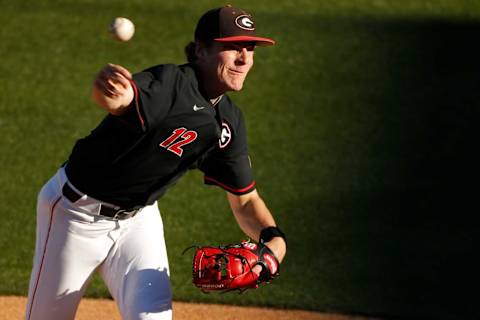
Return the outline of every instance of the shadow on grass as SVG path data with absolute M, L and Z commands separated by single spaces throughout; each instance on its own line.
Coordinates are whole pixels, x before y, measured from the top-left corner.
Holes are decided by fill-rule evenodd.
M 310 195 L 311 205 L 309 215 L 315 215 L 315 222 L 308 227 L 314 235 L 323 230 L 313 248 L 324 262 L 316 262 L 317 266 L 330 267 L 317 283 L 319 287 L 330 286 L 330 293 L 337 298 L 327 306 L 319 302 L 320 308 L 330 308 L 403 318 L 436 319 L 468 319 L 478 317 L 479 313 L 474 303 L 475 289 L 471 282 L 477 272 L 473 269 L 474 251 L 473 240 L 477 227 L 476 216 L 480 210 L 477 199 L 479 174 L 478 129 L 480 106 L 480 48 L 476 40 L 480 32 L 480 23 L 456 21 L 400 19 L 346 20 L 317 17 L 311 25 L 319 30 L 319 42 L 329 37 L 335 38 L 336 47 L 326 58 L 329 62 L 311 67 L 325 68 L 328 63 L 333 65 L 328 82 L 318 81 L 319 90 L 338 90 L 331 112 L 337 117 L 335 123 L 326 121 L 317 125 L 329 126 L 332 134 L 319 142 L 316 152 L 323 152 L 322 163 L 315 163 L 307 168 L 321 168 L 327 162 L 333 165 L 329 172 L 300 169 L 295 182 L 300 185 L 314 181 L 330 188 L 328 194 Z M 303 156 L 306 151 L 295 145 L 296 153 Z M 332 229 L 325 231 L 324 225 L 332 223 Z M 298 207 L 306 207 L 304 197 Z M 330 146 L 325 154 L 325 145 Z

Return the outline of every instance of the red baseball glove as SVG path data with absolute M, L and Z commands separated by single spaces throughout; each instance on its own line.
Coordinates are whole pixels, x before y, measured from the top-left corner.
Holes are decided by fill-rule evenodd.
M 271 250 L 266 246 L 260 243 L 258 244 L 247 241 L 244 241 L 238 244 L 223 246 L 206 246 L 197 248 L 193 260 L 193 284 L 204 291 L 223 291 L 238 290 L 243 291 L 250 288 L 258 288 L 259 284 L 266 283 L 279 275 L 279 262 Z M 257 265 L 263 266 L 260 275 L 252 271 L 253 267 Z

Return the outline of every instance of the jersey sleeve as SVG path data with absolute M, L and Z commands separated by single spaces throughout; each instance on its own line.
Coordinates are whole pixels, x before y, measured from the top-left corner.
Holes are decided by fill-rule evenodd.
M 209 152 L 205 158 L 200 162 L 198 167 L 204 174 L 204 183 L 210 185 L 215 185 L 220 187 L 233 194 L 240 195 L 248 193 L 254 190 L 256 184 L 254 178 L 250 160 L 248 153 L 246 131 L 243 116 L 238 109 L 238 118 L 237 123 L 231 123 L 235 121 L 224 119 L 222 122 L 222 131 L 220 141 L 213 150 Z
M 132 112 L 138 118 L 143 129 L 147 130 L 159 124 L 165 117 L 168 113 L 170 109 L 176 93 L 175 89 L 178 81 L 179 73 L 175 65 L 160 65 L 145 70 L 139 73 L 134 74 L 132 84 L 135 96 L 132 102 L 132 108 L 136 112 Z

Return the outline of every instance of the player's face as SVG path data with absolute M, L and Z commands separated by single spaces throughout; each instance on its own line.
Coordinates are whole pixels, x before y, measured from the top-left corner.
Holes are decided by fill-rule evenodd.
M 255 43 L 249 42 L 242 42 L 222 43 L 214 42 L 211 47 L 207 48 L 204 58 L 205 68 L 206 72 L 210 74 L 209 78 L 210 86 L 214 86 L 213 90 L 223 93 L 227 91 L 238 91 L 242 89 L 246 77 L 253 65 L 254 59 L 254 53 Z

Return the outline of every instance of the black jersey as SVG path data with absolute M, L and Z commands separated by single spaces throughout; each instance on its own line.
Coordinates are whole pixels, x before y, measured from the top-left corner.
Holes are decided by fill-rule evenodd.
M 77 189 L 97 199 L 127 208 L 138 207 L 151 204 L 165 193 L 166 189 L 170 186 L 189 169 L 198 168 L 204 172 L 204 183 L 217 185 L 237 195 L 251 192 L 255 187 L 247 149 L 246 132 L 243 116 L 239 108 L 235 106 L 228 96 L 224 95 L 218 104 L 214 107 L 204 98 L 199 89 L 196 73 L 191 65 L 180 65 L 159 65 L 134 75 L 132 84 L 134 88 L 135 97 L 129 110 L 125 115 L 119 116 L 107 115 L 101 123 L 86 137 L 76 142 L 66 167 L 67 177 Z

